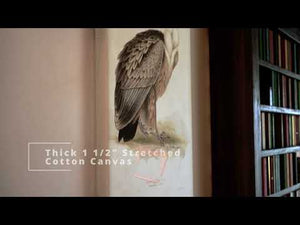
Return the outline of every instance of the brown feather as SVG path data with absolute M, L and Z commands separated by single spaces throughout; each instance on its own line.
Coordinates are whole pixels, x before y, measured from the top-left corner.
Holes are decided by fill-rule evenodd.
M 135 119 L 151 88 L 154 85 L 160 74 L 164 57 L 164 50 L 163 35 L 160 31 L 148 30 L 148 31 L 137 34 L 134 39 L 128 42 L 118 56 L 119 62 L 116 69 L 115 105 L 115 124 L 118 130 L 123 128 Z

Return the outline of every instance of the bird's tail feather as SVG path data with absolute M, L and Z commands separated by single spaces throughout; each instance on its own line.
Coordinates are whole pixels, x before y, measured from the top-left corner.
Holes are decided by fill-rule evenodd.
M 137 121 L 133 123 L 133 122 L 130 123 L 126 126 L 120 130 L 119 131 L 118 139 L 119 143 L 123 138 L 124 142 L 125 142 L 129 141 L 133 139 L 136 133 L 138 122 L 138 120 L 135 120 Z

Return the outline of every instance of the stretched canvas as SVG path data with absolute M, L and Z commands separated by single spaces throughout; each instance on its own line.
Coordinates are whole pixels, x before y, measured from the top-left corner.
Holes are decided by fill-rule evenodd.
M 107 49 L 109 106 L 109 143 L 110 157 L 115 160 L 110 166 L 110 196 L 193 196 L 192 151 L 191 96 L 191 78 L 190 29 L 148 29 L 106 29 L 107 41 Z

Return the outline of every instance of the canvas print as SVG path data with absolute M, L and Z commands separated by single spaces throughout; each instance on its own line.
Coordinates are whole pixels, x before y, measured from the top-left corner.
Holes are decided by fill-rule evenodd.
M 122 165 L 118 164 L 110 168 L 111 180 L 111 195 L 167 195 L 192 195 L 192 171 L 191 108 L 190 77 L 190 56 L 189 29 L 169 29 L 108 29 L 109 63 L 110 121 L 110 148 L 114 150 L 112 157 L 123 161 Z

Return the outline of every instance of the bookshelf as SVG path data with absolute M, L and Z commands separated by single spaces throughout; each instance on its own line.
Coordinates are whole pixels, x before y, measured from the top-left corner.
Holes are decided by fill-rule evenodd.
M 299 38 L 297 34 L 287 29 L 266 28 L 252 29 L 253 80 L 254 102 L 254 132 L 258 134 L 254 140 L 255 152 L 255 170 L 256 196 L 262 196 L 266 197 L 299 196 L 300 185 L 298 180 L 298 166 L 300 147 L 300 138 L 299 125 L 300 107 L 298 98 L 300 93 L 300 78 L 299 69 L 300 63 Z M 266 122 L 266 116 L 270 121 Z
M 212 104 L 212 154 L 213 176 L 213 194 L 217 196 L 241 196 L 286 197 L 300 196 L 299 170 L 300 150 L 300 38 L 298 29 L 265 28 L 261 29 L 210 29 L 210 38 L 211 99 L 218 104 Z

